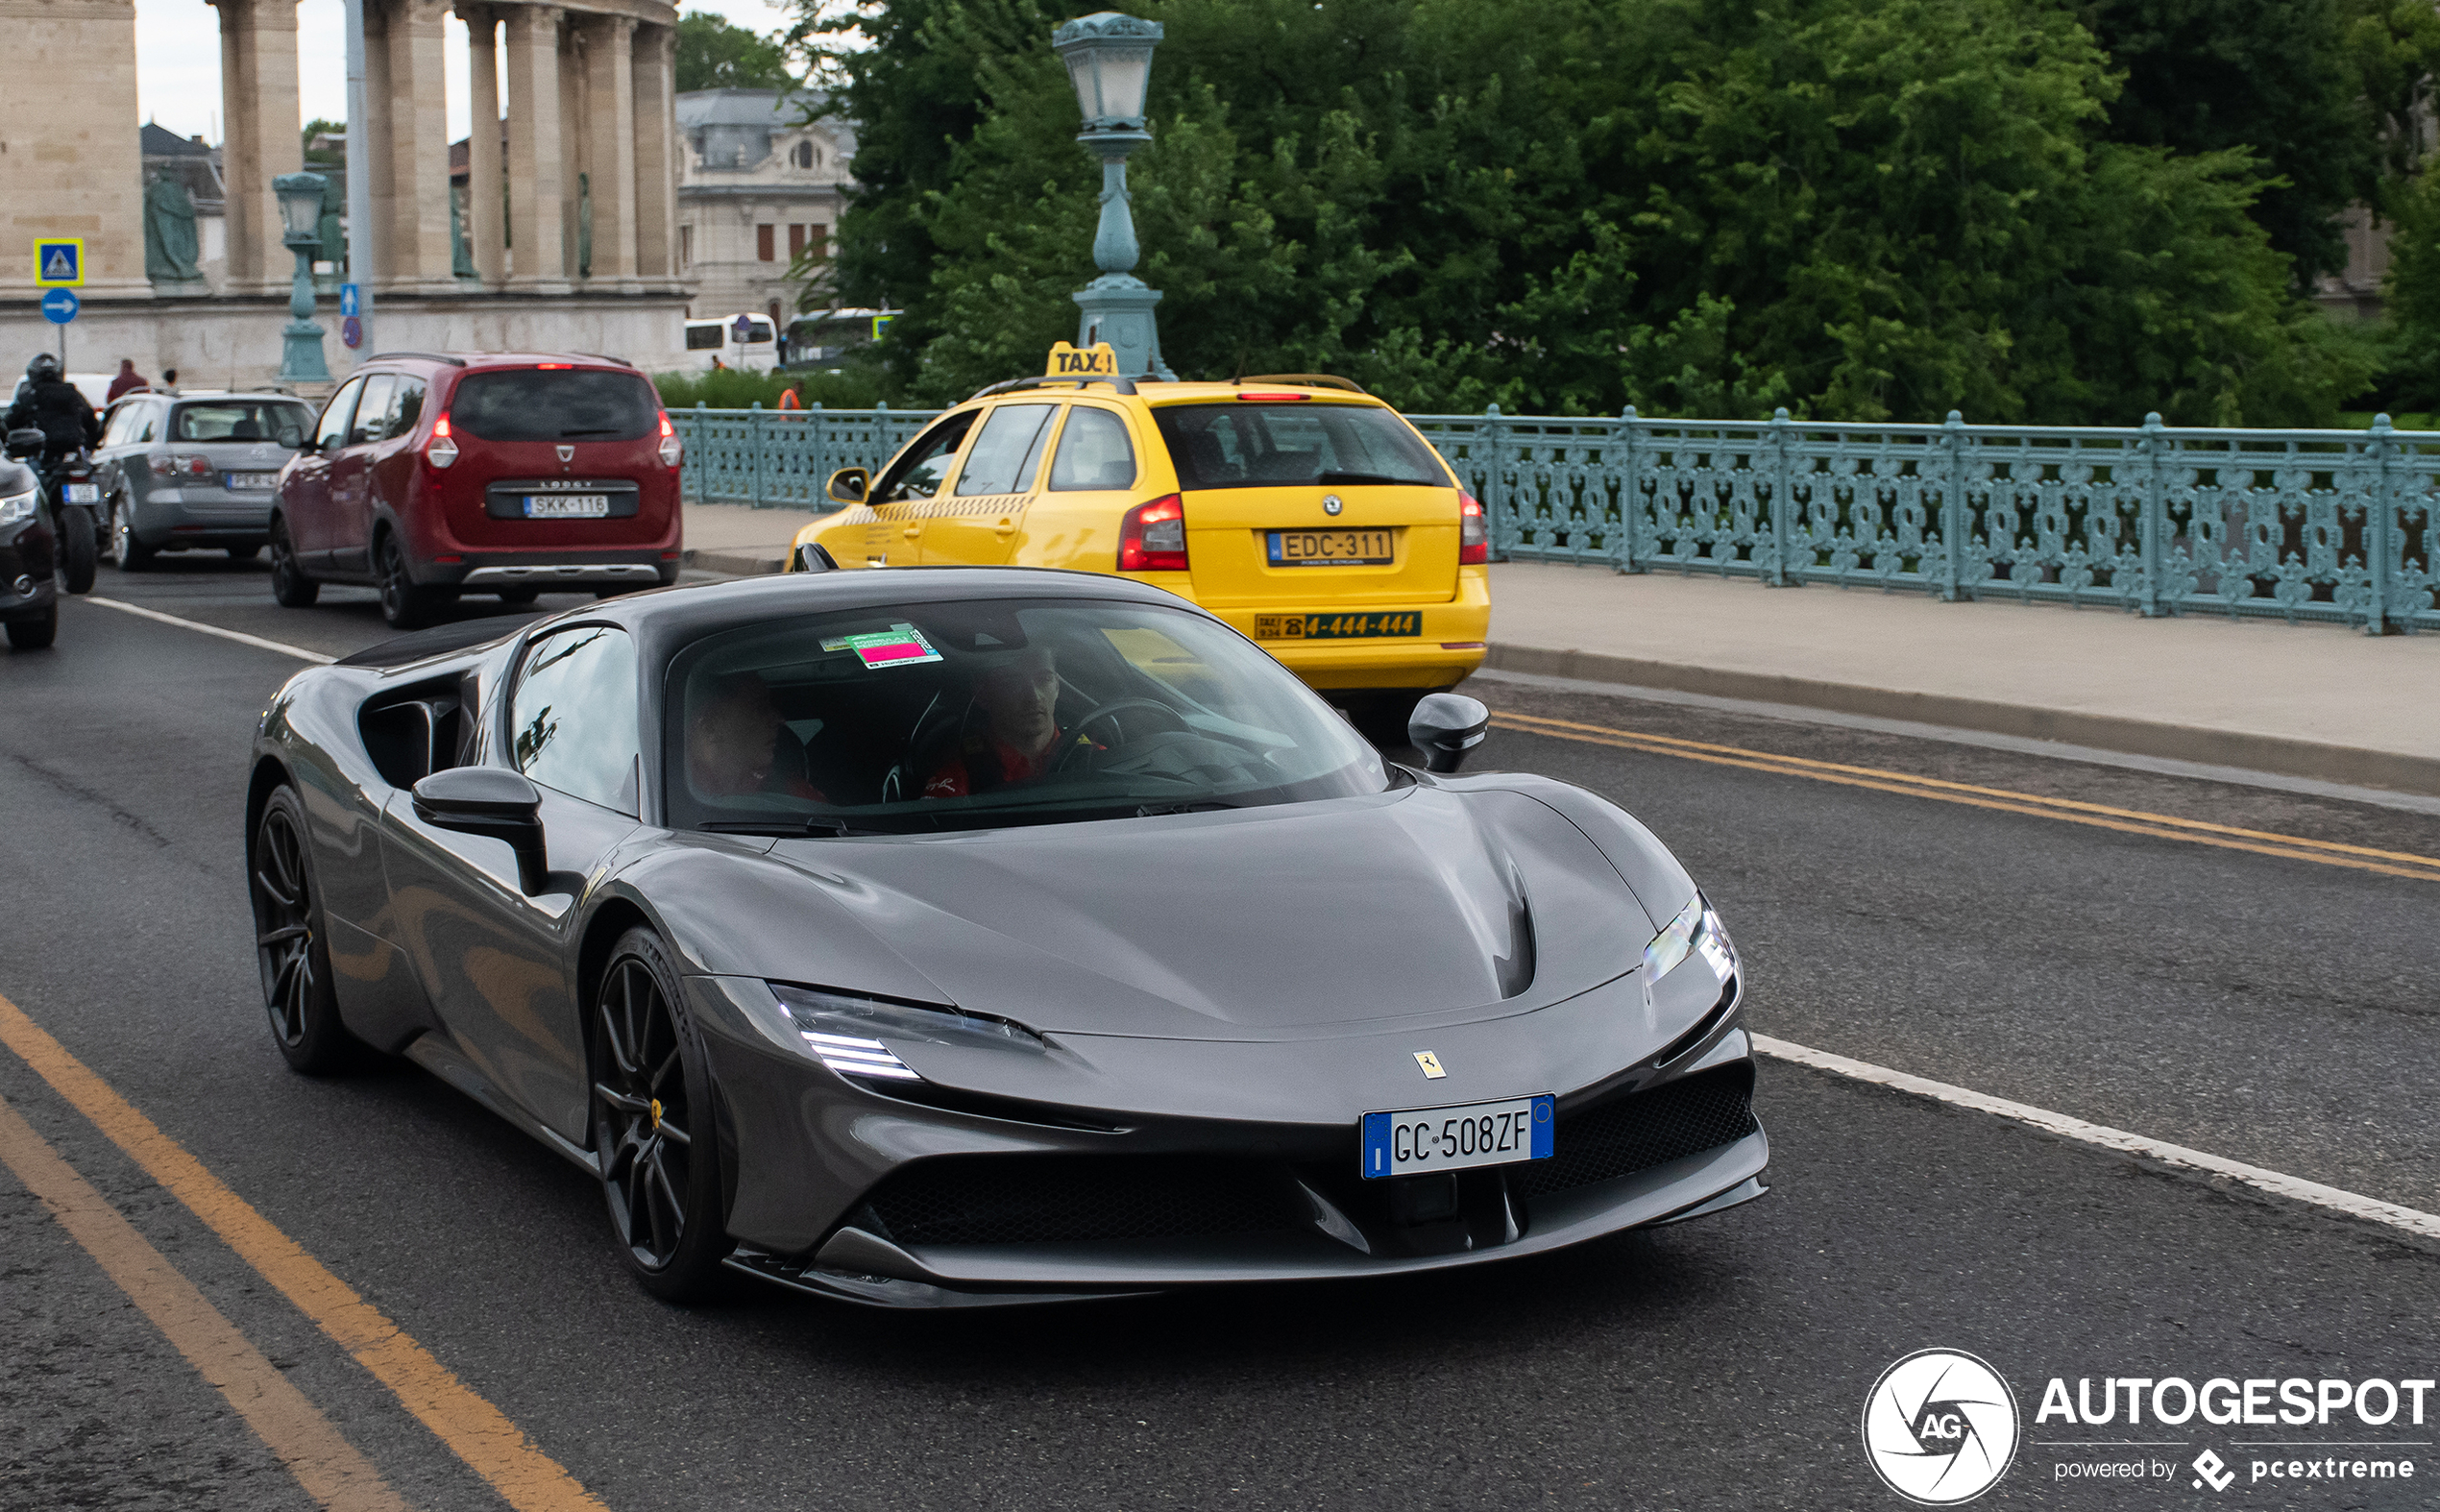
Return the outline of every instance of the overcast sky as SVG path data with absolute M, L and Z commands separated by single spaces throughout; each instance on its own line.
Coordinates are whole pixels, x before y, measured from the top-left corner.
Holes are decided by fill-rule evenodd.
M 217 12 L 203 0 L 134 0 L 140 117 L 187 136 L 201 135 L 216 145 L 223 137 Z M 345 115 L 344 6 L 341 0 L 301 0 L 298 9 L 302 123 L 318 117 L 340 121 Z M 452 141 L 469 134 L 466 28 L 451 14 L 446 51 L 449 133 Z M 761 0 L 685 0 L 684 10 L 709 10 L 758 33 L 767 33 L 788 22 L 789 13 Z

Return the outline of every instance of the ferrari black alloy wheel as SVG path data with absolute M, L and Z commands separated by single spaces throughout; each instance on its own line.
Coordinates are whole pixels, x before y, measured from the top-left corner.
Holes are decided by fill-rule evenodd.
M 265 1001 L 276 1042 L 293 1070 L 316 1076 L 343 1069 L 355 1061 L 360 1047 L 339 1020 L 320 905 L 313 890 L 302 804 L 293 789 L 282 785 L 267 801 L 252 845 L 250 889 L 256 924 L 257 955 Z
M 304 574 L 297 560 L 287 524 L 283 517 L 274 519 L 271 540 L 271 577 L 274 599 L 283 607 L 300 608 L 312 606 L 318 598 L 319 583 Z
M 698 1300 L 716 1290 L 730 1243 L 721 1223 L 718 1156 L 701 1054 L 680 1011 L 676 979 L 658 936 L 639 927 L 623 936 L 600 982 L 591 1030 L 593 1134 L 611 1218 L 632 1270 L 650 1292 L 668 1301 Z

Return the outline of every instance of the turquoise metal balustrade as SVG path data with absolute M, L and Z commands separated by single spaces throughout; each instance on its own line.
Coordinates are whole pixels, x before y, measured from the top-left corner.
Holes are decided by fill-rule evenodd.
M 2440 630 L 2440 433 L 2394 431 L 2384 415 L 2361 431 L 2170 428 L 2151 415 L 2140 427 L 1968 427 L 1953 412 L 1944 425 L 1845 425 L 1775 419 L 1756 422 L 1504 416 L 1494 407 L 1479 416 L 1410 416 L 1487 507 L 1497 556 L 1751 578 L 1774 586 L 1820 583 L 1924 591 L 1951 600 L 2000 597 L 2115 607 L 2150 616 L 2199 612 L 2352 623 L 2369 630 Z M 913 411 L 696 411 L 673 416 L 686 441 L 689 499 L 826 509 L 822 483 L 835 467 L 882 465 L 930 416 Z

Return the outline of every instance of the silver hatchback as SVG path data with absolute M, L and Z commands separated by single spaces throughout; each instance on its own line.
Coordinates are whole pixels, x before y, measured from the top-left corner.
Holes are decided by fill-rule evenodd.
M 216 548 L 242 561 L 265 545 L 280 473 L 311 429 L 314 411 L 300 399 L 277 393 L 211 393 L 180 395 L 141 392 L 128 395 L 110 407 L 95 459 L 104 549 L 121 571 L 140 570 L 159 550 Z

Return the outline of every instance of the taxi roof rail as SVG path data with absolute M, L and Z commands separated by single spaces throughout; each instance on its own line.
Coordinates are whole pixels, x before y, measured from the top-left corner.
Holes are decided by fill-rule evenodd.
M 988 385 L 976 391 L 969 400 L 1004 393 L 1049 386 L 1072 386 L 1082 388 L 1091 384 L 1108 384 L 1121 395 L 1134 396 L 1137 391 L 1134 380 L 1124 378 L 1102 376 L 1088 376 L 1080 378 L 1047 377 L 1031 377 L 1008 380 Z
M 1232 380 L 1234 386 L 1253 384 L 1290 384 L 1302 386 L 1333 388 L 1370 397 L 1368 391 L 1353 380 L 1331 375 L 1305 374 L 1244 375 Z

